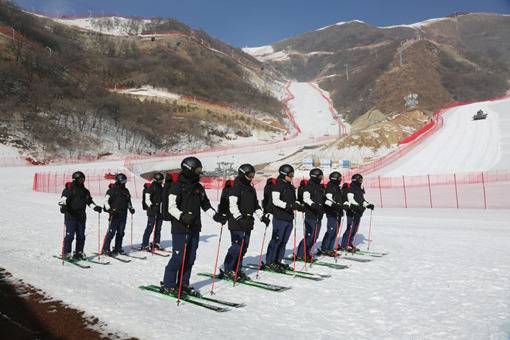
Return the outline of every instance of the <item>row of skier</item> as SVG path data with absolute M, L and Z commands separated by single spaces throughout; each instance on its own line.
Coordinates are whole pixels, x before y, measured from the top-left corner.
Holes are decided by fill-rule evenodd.
M 219 277 L 236 280 L 245 280 L 249 279 L 242 270 L 243 258 L 249 246 L 251 233 L 257 219 L 268 227 L 272 219 L 273 228 L 272 236 L 267 248 L 266 261 L 260 265 L 268 270 L 277 271 L 291 270 L 289 265 L 283 262 L 286 246 L 294 227 L 296 212 L 304 213 L 305 233 L 296 251 L 297 259 L 309 262 L 313 260 L 313 253 L 324 215 L 327 221 L 327 228 L 319 253 L 332 256 L 338 248 L 356 251 L 353 241 L 365 209 L 374 209 L 374 205 L 364 199 L 363 178 L 360 174 L 353 175 L 350 182 L 341 186 L 342 175 L 337 171 L 330 173 L 328 185 L 323 185 L 323 171 L 317 168 L 310 171 L 309 179 L 302 181 L 297 189 L 293 186 L 294 168 L 287 164 L 280 166 L 278 177 L 268 179 L 265 186 L 263 199 L 260 205 L 252 182 L 255 175 L 255 168 L 249 164 L 239 166 L 237 178 L 226 182 L 217 210 L 212 207 L 204 188 L 200 183 L 202 164 L 196 157 L 187 157 L 181 163 L 181 172 L 177 174 L 154 174 L 151 182 L 144 186 L 142 208 L 147 211 L 148 221 L 142 240 L 141 250 L 150 251 L 152 247 L 159 248 L 162 222 L 170 219 L 172 238 L 172 255 L 166 267 L 161 287 L 163 292 L 177 294 L 178 290 L 186 294 L 197 294 L 189 284 L 192 268 L 195 261 L 201 229 L 201 210 L 222 226 L 227 223 L 231 236 L 231 245 L 227 252 Z M 127 177 L 123 174 L 117 174 L 114 182 L 108 189 L 103 208 L 95 204 L 88 190 L 84 187 L 85 175 L 79 171 L 73 174 L 73 181 L 66 184 L 59 203 L 65 218 L 66 233 L 63 243 L 63 255 L 70 258 L 72 242 L 76 234 L 74 259 L 84 258 L 83 249 L 85 240 L 86 206 L 90 206 L 98 213 L 105 211 L 109 213 L 109 227 L 103 243 L 102 252 L 108 255 L 123 254 L 122 242 L 128 213 L 135 214 L 129 191 L 126 187 Z M 339 235 L 339 226 L 345 210 L 347 217 L 347 227 L 338 246 L 335 241 Z M 110 252 L 110 244 L 115 236 L 115 247 Z M 154 238 L 151 245 L 148 240 L 154 229 Z

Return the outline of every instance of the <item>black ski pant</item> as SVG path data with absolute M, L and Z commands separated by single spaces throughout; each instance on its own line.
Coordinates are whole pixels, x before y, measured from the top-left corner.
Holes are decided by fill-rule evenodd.
M 196 254 L 199 242 L 199 232 L 188 232 L 186 233 L 172 233 L 172 255 L 165 269 L 163 281 L 164 286 L 168 288 L 178 288 L 183 262 L 183 258 L 185 255 L 184 264 L 184 269 L 182 273 L 182 283 L 183 287 L 188 287 L 192 268 L 196 258 Z M 186 254 L 183 253 L 186 244 Z
M 249 244 L 251 231 L 246 232 L 242 231 L 230 231 L 231 235 L 231 245 L 228 251 L 224 261 L 224 272 L 235 271 L 237 267 L 238 261 L 239 261 L 239 268 L 242 268 L 243 260 L 248 248 Z M 239 259 L 240 252 L 242 257 Z M 241 244 L 242 246 L 242 254 L 241 251 Z

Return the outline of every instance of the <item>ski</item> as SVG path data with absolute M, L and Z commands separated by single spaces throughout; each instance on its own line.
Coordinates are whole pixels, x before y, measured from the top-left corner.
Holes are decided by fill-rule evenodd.
M 291 289 L 291 287 L 276 285 L 268 283 L 258 281 L 246 280 L 240 280 L 235 283 L 237 283 L 242 284 L 258 288 L 276 292 L 280 292 L 285 291 Z M 214 274 L 210 273 L 199 273 L 196 275 L 212 278 Z M 221 280 L 229 281 L 232 282 L 233 280 L 216 275 L 216 279 Z
M 116 256 L 110 255 L 110 256 L 103 254 L 93 253 L 97 256 L 101 255 L 102 256 L 109 258 L 114 259 L 121 262 L 126 263 L 128 263 L 132 261 L 129 259 L 123 259 Z
M 344 255 L 345 256 L 342 256 L 339 254 L 338 258 L 341 259 L 352 261 L 366 263 L 366 262 L 370 262 L 373 260 L 365 258 L 348 257 Z
M 78 262 L 81 260 L 78 260 L 70 258 L 69 259 L 65 258 L 67 259 L 64 259 L 64 262 L 72 264 L 78 267 L 84 269 L 88 269 L 92 267 L 89 265 L 85 265 L 81 263 Z M 58 259 L 61 261 L 62 261 L 62 257 L 60 256 L 54 255 L 53 257 Z
M 133 255 L 130 253 L 125 253 L 123 254 L 119 254 L 120 256 L 124 256 L 136 259 L 145 260 L 147 259 L 147 256 L 139 256 Z
M 372 260 L 365 258 L 355 257 L 353 257 L 357 255 L 361 256 L 382 257 L 380 256 L 366 254 L 363 254 L 359 251 L 355 253 L 347 252 L 349 253 L 342 253 L 338 252 L 336 259 L 342 259 L 359 262 L 369 262 Z M 317 256 L 321 256 L 328 257 L 335 259 L 335 257 L 330 255 L 322 254 L 321 255 L 317 254 Z M 348 257 L 349 255 L 354 256 L 352 257 Z
M 197 305 L 216 312 L 225 312 L 230 310 L 230 309 L 223 307 L 216 306 L 214 305 L 199 301 L 199 300 L 192 296 L 186 295 L 182 295 L 181 300 L 191 304 Z M 166 294 L 161 292 L 159 286 L 152 285 L 148 286 L 139 286 L 139 288 L 143 290 L 152 292 L 168 298 L 178 300 L 177 296 L 170 294 Z
M 313 263 L 307 262 L 310 264 L 315 265 L 322 266 L 334 269 L 345 269 L 349 266 L 340 264 L 332 263 L 321 261 L 314 259 L 314 261 Z M 296 261 L 303 262 L 305 261 L 301 259 L 296 259 Z M 293 261 L 293 258 L 285 258 L 288 259 L 286 260 Z
M 390 254 L 387 252 L 378 252 L 363 250 L 358 250 L 356 253 L 371 255 L 382 256 L 380 257 Z
M 244 303 L 239 303 L 222 300 L 205 296 L 186 295 L 186 297 L 189 297 L 195 299 L 203 300 L 231 307 L 238 308 L 244 307 L 247 305 Z M 147 287 L 151 288 L 152 289 L 158 289 L 159 291 L 159 286 L 155 285 L 148 285 Z
M 136 252 L 146 252 L 152 254 L 150 255 L 155 255 L 163 257 L 169 257 L 170 255 L 170 253 L 165 253 L 167 252 L 162 253 L 158 253 L 158 251 L 156 250 L 153 252 L 149 250 L 149 251 L 138 249 L 140 248 L 131 248 L 131 253 Z
M 323 277 L 317 276 L 311 273 L 304 272 L 298 271 L 286 270 L 282 272 L 274 271 L 273 271 L 266 267 L 261 267 L 260 270 L 271 273 L 289 276 L 301 278 L 315 281 L 319 281 L 323 280 Z M 258 265 L 250 264 L 246 264 L 248 265 L 243 265 L 243 267 L 256 270 L 258 269 Z

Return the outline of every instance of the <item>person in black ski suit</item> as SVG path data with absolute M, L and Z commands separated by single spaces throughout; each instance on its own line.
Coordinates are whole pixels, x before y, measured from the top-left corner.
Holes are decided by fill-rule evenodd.
M 343 235 L 340 249 L 342 250 L 349 249 L 355 252 L 357 249 L 353 244 L 354 239 L 359 227 L 360 221 L 365 209 L 369 209 L 374 210 L 374 205 L 366 201 L 364 198 L 365 191 L 362 184 L 363 182 L 363 178 L 361 174 L 353 174 L 350 184 L 345 186 L 347 200 L 343 205 L 350 207 L 346 210 L 347 220 L 346 230 Z
M 294 168 L 288 164 L 284 164 L 279 169 L 279 175 L 272 189 L 271 196 L 271 211 L 273 215 L 273 228 L 272 237 L 268 245 L 266 256 L 266 262 L 263 266 L 269 266 L 269 269 L 275 271 L 282 271 L 291 269 L 289 265 L 282 262 L 285 252 L 286 246 L 293 228 L 294 210 L 302 210 L 301 204 L 297 201 L 295 188 L 292 183 L 294 175 Z
M 152 247 L 158 249 L 160 248 L 161 228 L 163 221 L 163 217 L 161 211 L 161 207 L 163 196 L 163 185 L 164 177 L 162 173 L 154 173 L 152 183 L 146 184 L 143 191 L 142 205 L 143 209 L 147 211 L 148 220 L 147 221 L 147 225 L 142 240 L 141 250 L 151 251 Z M 149 239 L 153 230 L 155 228 L 154 242 L 151 242 L 151 246 L 149 246 Z
M 323 214 L 323 207 L 325 199 L 325 189 L 321 183 L 323 178 L 323 173 L 321 169 L 315 168 L 309 172 L 310 179 L 304 188 L 303 195 L 303 200 L 305 216 L 305 235 L 298 247 L 296 258 L 309 262 L 313 259 L 311 255 L 315 244 L 320 232 Z
M 327 229 L 322 242 L 320 253 L 330 256 L 334 256 L 335 242 L 339 232 L 339 228 L 343 215 L 343 211 L 342 207 L 343 203 L 343 195 L 341 185 L 342 175 L 336 171 L 329 175 L 329 181 L 326 190 L 326 198 L 324 208 L 327 219 Z
M 127 211 L 134 215 L 135 211 L 132 205 L 130 192 L 126 187 L 127 179 L 126 174 L 120 173 L 115 176 L 115 183 L 111 184 L 108 190 L 107 190 L 105 198 L 104 211 L 109 213 L 109 226 L 103 244 L 102 253 L 108 256 L 125 253 L 122 247 L 122 243 L 127 219 Z M 112 253 L 110 250 L 110 243 L 115 235 L 115 245 Z
M 85 241 L 86 217 L 86 206 L 93 207 L 94 211 L 101 213 L 102 208 L 94 203 L 89 191 L 84 185 L 85 179 L 84 172 L 78 171 L 72 174 L 72 182 L 67 182 L 62 193 L 61 199 L 59 202 L 60 210 L 64 215 L 64 220 L 66 232 L 64 239 L 62 252 L 65 258 L 70 258 L 73 239 L 76 233 L 76 239 L 75 250 L 73 258 L 78 259 L 86 258 L 83 252 Z
M 263 214 L 257 198 L 257 194 L 252 184 L 252 181 L 255 175 L 255 168 L 250 164 L 242 164 L 238 170 L 238 176 L 235 178 L 233 186 L 230 191 L 228 199 L 229 205 L 229 212 L 228 225 L 231 235 L 231 244 L 224 261 L 224 269 L 219 276 L 224 276 L 231 279 L 237 278 L 241 280 L 249 279 L 245 273 L 241 270 L 244 256 L 249 245 L 251 230 L 253 230 L 255 220 L 255 216 L 268 226 L 269 222 L 269 218 Z M 236 278 L 236 270 L 238 270 Z
M 199 182 L 200 176 L 202 172 L 202 164 L 196 157 L 187 157 L 181 163 L 181 171 L 176 183 L 170 189 L 170 193 L 168 199 L 168 209 L 171 219 L 172 247 L 172 255 L 165 269 L 164 277 L 161 283 L 161 291 L 164 293 L 177 294 L 180 282 L 182 285 L 182 291 L 184 294 L 199 295 L 189 283 L 192 269 L 196 256 L 201 228 L 201 209 L 218 223 L 221 217 L 214 210 L 211 205 L 204 188 Z M 181 275 L 181 267 L 183 263 L 184 256 L 184 267 Z M 182 283 L 179 281 L 182 274 Z

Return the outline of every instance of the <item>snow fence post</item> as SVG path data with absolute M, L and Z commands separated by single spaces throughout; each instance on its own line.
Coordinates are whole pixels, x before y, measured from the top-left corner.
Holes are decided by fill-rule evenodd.
M 428 181 L 429 196 L 430 208 L 433 208 L 432 200 L 431 189 L 430 176 L 429 174 L 427 175 Z
M 379 190 L 380 198 L 380 203 L 382 209 L 383 207 L 382 192 L 381 186 L 381 182 L 380 175 L 378 177 Z
M 403 174 L 402 177 L 403 186 L 404 200 L 404 207 L 407 208 L 408 208 L 407 203 L 407 197 L 406 192 L 405 179 Z
M 459 204 L 458 195 L 457 184 L 456 175 L 455 173 L 453 174 L 454 178 L 455 193 L 456 199 L 456 208 L 459 209 Z
M 483 191 L 484 205 L 484 209 L 487 209 L 487 203 L 486 194 L 485 183 L 484 174 L 482 170 L 481 174 L 482 182 Z

